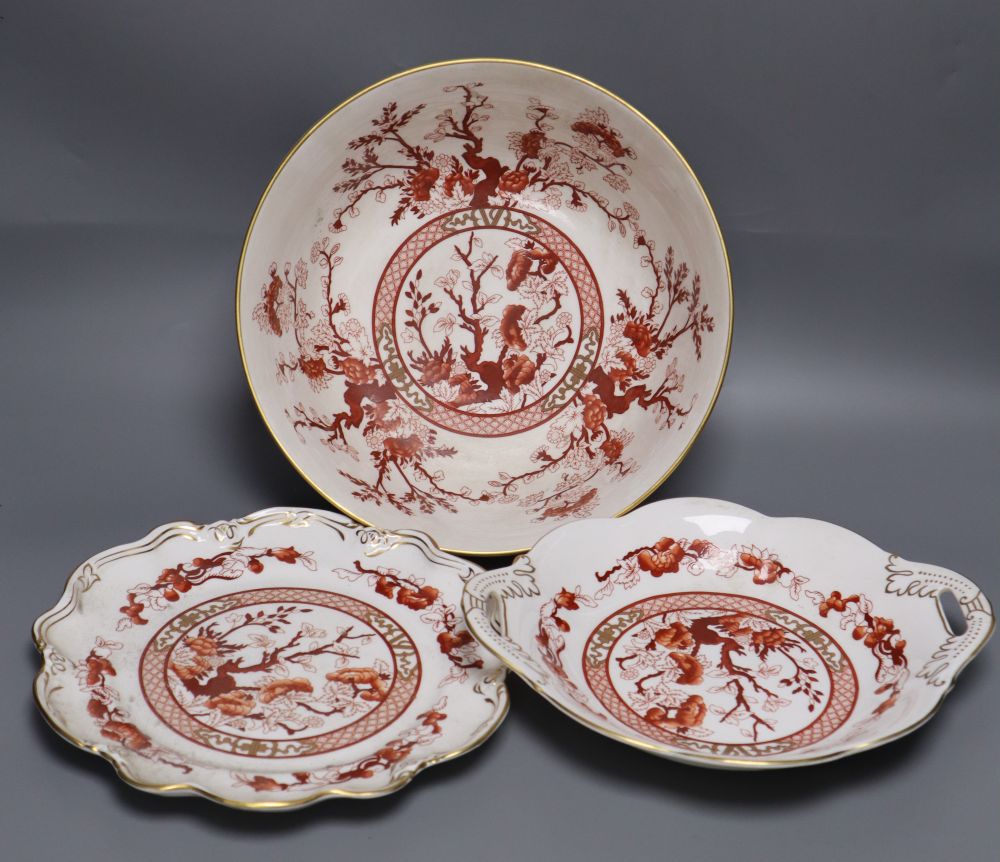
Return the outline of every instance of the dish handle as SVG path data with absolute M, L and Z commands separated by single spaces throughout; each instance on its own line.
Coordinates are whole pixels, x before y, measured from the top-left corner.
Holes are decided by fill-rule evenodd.
M 935 687 L 949 685 L 986 643 L 995 629 L 996 620 L 992 605 L 977 585 L 967 578 L 953 571 L 928 564 L 911 562 L 891 554 L 886 569 L 888 576 L 885 591 L 897 595 L 933 599 L 946 637 L 916 675 Z M 949 620 L 946 604 L 942 600 L 949 592 L 957 603 L 957 612 L 964 621 L 965 629 L 959 632 Z
M 540 590 L 533 576 L 534 568 L 528 555 L 521 555 L 507 568 L 482 572 L 470 578 L 465 585 L 462 598 L 462 607 L 468 627 L 476 639 L 511 668 L 523 673 L 525 666 L 535 669 L 535 663 L 508 633 L 508 607 L 514 601 L 540 597 Z

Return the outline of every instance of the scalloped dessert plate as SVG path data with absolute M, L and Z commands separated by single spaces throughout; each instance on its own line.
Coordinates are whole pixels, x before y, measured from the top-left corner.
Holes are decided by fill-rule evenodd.
M 32 634 L 44 660 L 35 684 L 36 701 L 49 722 L 67 740 L 110 761 L 124 781 L 150 792 L 199 794 L 228 805 L 254 809 L 292 808 L 331 796 L 375 797 L 403 787 L 419 770 L 477 747 L 500 725 L 508 706 L 503 667 L 473 641 L 457 610 L 463 582 L 479 569 L 440 552 L 429 538 L 413 532 L 388 533 L 362 527 L 322 511 L 269 509 L 237 520 L 200 526 L 184 522 L 162 526 L 137 542 L 116 547 L 85 562 L 71 575 L 60 602 L 36 621 Z
M 237 281 L 237 327 L 244 365 L 256 404 L 281 449 L 319 493 L 361 522 L 378 524 L 403 518 L 447 549 L 473 554 L 516 553 L 563 520 L 620 514 L 646 497 L 681 461 L 709 415 L 725 372 L 731 334 L 732 300 L 727 256 L 713 211 L 689 165 L 653 123 L 605 89 L 565 72 L 520 61 L 462 60 L 418 68 L 382 81 L 342 104 L 314 126 L 287 156 L 263 194 L 246 236 Z
M 849 530 L 816 520 L 768 517 L 734 504 L 704 499 L 674 499 L 650 505 L 620 520 L 587 520 L 557 528 L 506 570 L 483 572 L 467 581 L 462 601 L 468 625 L 478 639 L 553 704 L 583 724 L 609 737 L 669 758 L 703 765 L 738 768 L 790 767 L 830 760 L 894 740 L 916 729 L 933 715 L 961 670 L 985 644 L 996 624 L 991 606 L 977 586 L 957 573 L 890 555 Z M 940 600 L 945 590 L 953 593 L 964 617 L 964 631 L 955 634 L 948 625 Z

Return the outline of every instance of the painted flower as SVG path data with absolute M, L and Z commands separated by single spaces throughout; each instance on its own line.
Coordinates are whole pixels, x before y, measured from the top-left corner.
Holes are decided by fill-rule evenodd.
M 236 690 L 211 697 L 205 702 L 208 707 L 219 711 L 228 716 L 235 717 L 245 716 L 254 710 L 255 703 L 252 693 L 242 690 Z
M 178 678 L 185 682 L 193 681 L 212 670 L 212 664 L 205 658 L 197 656 L 191 663 L 184 663 L 170 662 L 170 668 Z
M 618 351 L 616 357 L 622 364 L 621 368 L 613 368 L 608 372 L 608 376 L 617 383 L 621 384 L 624 389 L 624 384 L 637 376 L 637 367 L 636 362 L 633 356 L 625 351 Z
M 677 683 L 683 685 L 695 685 L 703 682 L 703 668 L 699 661 L 694 657 L 684 652 L 675 651 L 668 654 L 671 660 L 676 664 L 681 673 L 676 680 Z
M 776 649 L 785 645 L 786 639 L 785 634 L 781 629 L 775 628 L 753 631 L 751 638 L 753 645 L 759 649 Z
M 701 725 L 707 713 L 707 707 L 702 698 L 698 695 L 692 695 L 686 699 L 684 703 L 677 708 L 675 719 L 681 727 L 695 727 Z
M 441 728 L 440 723 L 448 717 L 445 713 L 432 709 L 419 715 L 422 725 L 431 728 L 433 733 L 437 734 L 441 733 Z
M 271 556 L 284 563 L 289 564 L 293 564 L 303 555 L 293 547 L 286 547 L 271 550 Z
M 279 698 L 296 693 L 313 693 L 313 685 L 307 678 L 298 678 L 276 679 L 272 680 L 261 687 L 259 695 L 261 702 L 267 704 Z
M 384 575 L 380 575 L 376 577 L 375 588 L 375 592 L 390 599 L 394 598 L 394 594 L 397 584 L 393 579 Z
M 401 423 L 400 418 L 390 418 L 393 406 L 391 401 L 385 401 L 375 404 L 371 409 L 371 417 L 374 424 L 379 427 L 387 431 L 394 431 Z
M 351 685 L 357 693 L 361 685 L 370 687 L 360 692 L 362 700 L 381 702 L 389 692 L 384 683 L 384 678 L 375 668 L 365 667 L 345 667 L 326 673 L 326 680 Z
M 694 556 L 700 558 L 710 555 L 714 549 L 713 544 L 707 540 L 703 539 L 694 539 L 688 543 L 688 552 Z
M 85 678 L 87 686 L 93 687 L 103 683 L 105 676 L 115 676 L 116 672 L 113 666 L 107 659 L 97 655 L 92 652 L 85 660 L 86 674 Z
M 397 593 L 396 598 L 397 602 L 405 606 L 415 610 L 421 610 L 426 608 L 437 600 L 439 592 L 436 588 L 425 585 L 416 590 L 406 587 L 400 587 Z
M 744 549 L 738 554 L 737 565 L 745 570 L 754 572 L 753 579 L 754 583 L 763 585 L 775 582 L 782 575 L 791 571 L 772 554 L 768 555 L 763 551 L 759 551 L 756 547 L 752 547 L 748 550 Z
M 580 512 L 586 513 L 591 505 L 595 500 L 598 494 L 597 488 L 591 487 L 584 492 L 581 496 L 574 500 L 570 500 L 564 503 L 552 505 L 543 510 L 540 517 L 543 519 L 554 517 L 562 518 Z
M 504 173 L 500 178 L 498 185 L 498 191 L 508 193 L 518 193 L 524 190 L 528 183 L 529 179 L 529 175 L 527 171 L 521 170 L 511 170 Z
M 608 436 L 599 448 L 604 455 L 606 460 L 609 464 L 617 462 L 620 458 L 623 452 L 624 446 L 623 442 L 619 437 L 613 436 Z
M 206 657 L 215 656 L 219 654 L 219 644 L 214 638 L 206 636 L 191 636 L 184 639 L 185 645 L 199 656 Z
M 563 588 L 554 598 L 554 604 L 559 608 L 567 610 L 575 610 L 579 609 L 578 598 L 575 592 Z
M 88 701 L 86 709 L 88 714 L 99 721 L 103 721 L 109 714 L 108 705 L 96 697 L 91 697 Z
M 582 136 L 594 139 L 596 143 L 605 147 L 618 159 L 631 154 L 631 149 L 623 145 L 616 130 L 610 128 L 605 122 L 596 122 L 590 119 L 580 119 L 571 124 L 572 130 Z M 586 117 L 587 113 L 581 115 Z
M 655 706 L 648 709 L 644 716 L 646 720 L 660 727 L 667 729 L 677 729 L 681 731 L 685 729 L 700 726 L 704 720 L 707 713 L 707 707 L 702 697 L 698 695 L 691 695 L 681 705 L 677 707 L 673 716 L 669 716 L 669 711 L 661 707 Z
M 278 309 L 278 305 L 283 284 L 281 278 L 277 273 L 277 268 L 273 265 L 270 270 L 271 280 L 263 289 L 261 306 L 264 320 L 274 334 L 280 336 L 282 332 L 282 324 Z
M 363 385 L 372 383 L 375 379 L 374 371 L 362 361 L 353 357 L 348 357 L 341 361 L 341 367 L 348 382 L 357 385 Z
M 854 639 L 863 639 L 864 645 L 873 650 L 879 643 L 897 632 L 892 619 L 874 616 L 870 626 L 860 625 L 854 628 L 853 635 Z
M 584 424 L 590 431 L 596 431 L 602 427 L 608 416 L 607 409 L 599 397 L 595 395 L 584 395 L 583 398 L 584 405 L 582 413 Z
M 718 618 L 717 625 L 726 631 L 732 636 L 737 637 L 751 634 L 751 629 L 745 625 L 745 617 L 740 614 L 732 614 Z
M 541 147 L 545 141 L 545 137 L 544 133 L 538 130 L 533 130 L 521 135 L 517 141 L 517 146 L 520 152 L 525 156 L 529 158 L 538 158 Z
M 266 776 L 256 775 L 251 778 L 243 780 L 245 784 L 258 792 L 276 792 L 288 789 L 288 784 L 281 783 L 272 778 Z
M 509 390 L 516 394 L 520 391 L 521 386 L 531 382 L 536 372 L 536 366 L 529 357 L 524 354 L 513 354 L 504 358 L 502 365 L 502 374 L 504 383 Z
M 303 355 L 299 357 L 298 363 L 299 368 L 306 377 L 311 380 L 322 380 L 329 373 L 325 361 L 320 357 L 308 357 Z
M 442 632 L 437 635 L 437 641 L 442 653 L 449 654 L 473 642 L 473 638 L 469 632 L 464 630 L 460 630 L 455 632 L 447 631 Z
M 437 181 L 440 175 L 440 171 L 434 167 L 427 167 L 412 173 L 409 177 L 409 190 L 414 201 L 426 201 L 430 199 L 430 193 Z
M 528 347 L 524 338 L 520 322 L 522 316 L 526 309 L 524 305 L 518 304 L 509 304 L 504 308 L 499 325 L 498 330 L 507 347 L 523 351 Z
M 430 357 L 424 364 L 421 372 L 420 383 L 426 386 L 431 386 L 437 383 L 448 380 L 451 375 L 453 367 L 453 362 L 449 360 L 439 357 Z
M 101 736 L 120 743 L 129 749 L 138 751 L 148 748 L 151 744 L 150 739 L 131 723 L 114 720 L 105 722 L 101 729 Z
M 396 763 L 405 758 L 412 751 L 412 744 L 406 744 L 399 742 L 388 744 L 376 752 L 376 756 L 388 763 Z
M 624 337 L 631 341 L 636 352 L 641 357 L 645 357 L 650 353 L 652 346 L 652 334 L 649 327 L 636 321 L 629 321 L 623 329 L 623 333 Z
M 449 197 L 454 196 L 456 185 L 459 186 L 464 194 L 468 195 L 472 193 L 475 184 L 470 173 L 463 171 L 456 171 L 446 175 L 443 185 L 444 192 Z
M 644 549 L 637 556 L 638 565 L 642 570 L 650 572 L 653 577 L 659 577 L 666 573 L 675 573 L 679 571 L 679 566 L 685 555 L 684 549 L 672 538 L 663 537 L 650 549 Z
M 678 621 L 674 621 L 664 628 L 658 629 L 647 647 L 650 651 L 658 645 L 670 649 L 685 649 L 693 646 L 694 640 L 687 626 Z
M 413 434 L 405 437 L 386 437 L 384 444 L 385 451 L 396 461 L 403 462 L 418 459 L 423 448 L 423 441 L 418 435 Z
M 458 392 L 450 403 L 456 407 L 461 407 L 476 402 L 478 397 L 477 390 L 469 373 L 464 373 L 452 376 L 448 381 L 450 385 L 458 388 Z
M 129 618 L 135 624 L 140 625 L 144 625 L 149 622 L 140 615 L 146 609 L 144 604 L 136 600 L 136 594 L 131 592 L 127 594 L 127 604 L 119 608 L 120 612 Z
M 856 594 L 847 597 L 843 597 L 840 591 L 831 591 L 829 596 L 820 602 L 818 608 L 820 616 L 826 617 L 831 610 L 841 613 L 846 610 L 848 603 L 859 603 L 860 597 Z
M 517 290 L 529 275 L 533 262 L 533 258 L 530 248 L 517 249 L 513 252 L 506 268 L 505 276 L 508 290 L 512 292 Z

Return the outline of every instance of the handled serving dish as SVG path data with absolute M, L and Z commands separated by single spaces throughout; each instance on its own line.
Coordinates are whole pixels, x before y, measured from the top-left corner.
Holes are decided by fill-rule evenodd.
M 59 603 L 35 622 L 33 634 L 44 661 L 35 683 L 36 700 L 47 720 L 67 740 L 110 761 L 123 779 L 140 789 L 160 793 L 196 793 L 231 806 L 260 809 L 292 808 L 331 796 L 375 797 L 403 787 L 420 769 L 475 748 L 498 727 L 508 707 L 503 667 L 474 643 L 457 610 L 463 581 L 479 569 L 440 552 L 422 533 L 368 530 L 321 511 L 269 509 L 237 520 L 201 526 L 183 522 L 162 526 L 137 542 L 117 547 L 87 561 L 72 574 Z
M 690 166 L 652 123 L 609 91 L 566 72 L 518 61 L 463 60 L 412 69 L 376 84 L 339 106 L 311 129 L 286 158 L 266 189 L 248 230 L 238 274 L 237 317 L 240 346 L 251 390 L 268 428 L 292 463 L 326 498 L 365 524 L 406 519 L 447 548 L 475 554 L 510 553 L 527 548 L 560 520 L 620 514 L 648 495 L 679 463 L 708 417 L 724 375 L 731 333 L 732 301 L 727 259 L 716 219 Z
M 917 728 L 932 716 L 960 672 L 990 637 L 996 621 L 990 604 L 976 585 L 955 572 L 891 555 L 848 530 L 815 520 L 767 517 L 735 504 L 704 499 L 675 499 L 652 504 L 620 520 L 585 520 L 556 529 L 507 569 L 478 574 L 467 582 L 462 602 L 470 629 L 485 646 L 564 712 L 600 733 L 668 758 L 705 765 L 738 768 L 789 767 L 833 759 L 891 741 Z M 965 631 L 952 632 L 939 602 L 944 591 L 952 591 L 964 616 Z

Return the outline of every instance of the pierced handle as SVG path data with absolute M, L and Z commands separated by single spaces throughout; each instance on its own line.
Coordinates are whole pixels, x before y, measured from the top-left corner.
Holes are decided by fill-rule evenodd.
M 523 672 L 524 666 L 534 664 L 519 645 L 508 636 L 507 611 L 509 602 L 519 599 L 534 598 L 541 595 L 533 576 L 534 568 L 528 555 L 521 555 L 515 559 L 510 567 L 504 569 L 485 571 L 470 578 L 465 585 L 462 598 L 462 606 L 467 625 L 476 639 L 505 663 L 517 672 Z
M 948 685 L 972 658 L 979 652 L 992 635 L 996 622 L 992 606 L 980 588 L 969 579 L 953 571 L 932 565 L 907 561 L 891 554 L 886 569 L 888 576 L 885 591 L 898 595 L 932 599 L 935 603 L 946 638 L 916 675 L 934 686 Z M 950 591 L 955 596 L 966 624 L 964 632 L 956 633 L 948 621 L 941 599 L 942 594 Z

